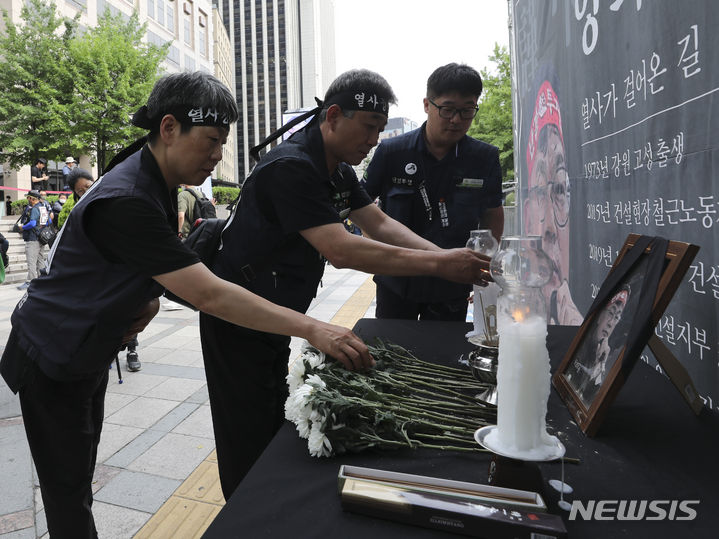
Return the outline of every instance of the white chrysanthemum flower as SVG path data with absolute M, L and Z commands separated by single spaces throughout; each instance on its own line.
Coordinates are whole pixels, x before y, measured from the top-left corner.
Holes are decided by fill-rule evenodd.
M 285 403 L 285 415 L 288 420 L 295 422 L 309 417 L 310 411 L 310 407 L 308 403 L 308 398 L 314 388 L 306 384 L 302 384 L 291 393 Z
M 313 368 L 317 369 L 321 369 L 324 367 L 325 359 L 325 354 L 305 341 L 302 346 L 301 353 L 301 359 L 307 362 L 307 364 Z
M 304 383 L 305 369 L 305 363 L 302 358 L 298 358 L 291 365 L 286 379 L 289 389 L 290 394 L 291 394 Z
M 325 435 L 323 431 L 323 424 L 319 422 L 313 422 L 308 440 L 308 448 L 311 456 L 320 457 L 328 457 L 332 455 L 332 446 L 329 440 Z
M 307 377 L 306 382 L 306 384 L 313 384 L 317 386 L 321 389 L 325 389 L 326 388 L 326 384 L 322 378 L 319 375 L 315 374 L 311 374 Z
M 311 430 L 311 422 L 308 420 L 302 420 L 296 423 L 296 428 L 300 437 L 303 439 L 308 439 L 310 435 Z

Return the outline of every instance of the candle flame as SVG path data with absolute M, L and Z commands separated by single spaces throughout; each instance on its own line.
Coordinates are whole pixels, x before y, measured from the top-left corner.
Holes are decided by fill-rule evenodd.
M 513 317 L 515 321 L 520 322 L 522 322 L 525 318 L 525 314 L 522 310 L 518 309 L 516 309 L 513 313 Z

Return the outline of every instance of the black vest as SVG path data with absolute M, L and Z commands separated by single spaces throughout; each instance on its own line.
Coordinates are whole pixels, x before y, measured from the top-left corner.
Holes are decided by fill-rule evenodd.
M 354 173 L 349 165 L 341 163 L 338 171 L 330 177 L 326 168 L 324 148 L 319 130 L 313 123 L 270 151 L 254 169 L 243 185 L 239 207 L 231 222 L 223 233 L 221 249 L 216 257 L 212 268 L 214 273 L 224 279 L 235 283 L 272 302 L 305 313 L 315 295 L 324 271 L 325 261 L 318 251 L 298 233 L 286 234 L 279 224 L 271 222 L 260 208 L 256 191 L 257 183 L 263 180 L 263 175 L 282 173 L 268 168 L 277 165 L 280 160 L 298 161 L 310 167 L 319 182 L 326 182 L 328 195 L 340 217 L 349 211 L 349 201 L 340 195 L 349 191 L 356 180 Z
M 57 379 L 74 379 L 106 369 L 120 348 L 122 338 L 138 311 L 146 302 L 161 295 L 164 289 L 153 279 L 134 272 L 125 265 L 108 262 L 97 250 L 86 234 L 82 224 L 85 211 L 96 200 L 118 197 L 139 197 L 151 203 L 171 221 L 173 217 L 169 191 L 164 182 L 152 176 L 141 165 L 141 151 L 131 156 L 97 181 L 74 207 L 56 240 L 50 255 L 50 273 L 32 281 L 25 296 L 18 302 L 11 319 L 13 327 L 18 333 L 21 347 L 41 368 L 48 376 Z
M 497 148 L 466 136 L 458 144 L 458 154 L 452 151 L 440 163 L 429 157 L 423 137 L 423 129 L 419 128 L 407 134 L 383 141 L 382 148 L 387 154 L 383 174 L 386 178 L 385 189 L 379 195 L 383 211 L 412 230 L 417 234 L 443 248 L 464 247 L 470 235 L 470 231 L 479 228 L 480 220 L 492 196 L 488 188 L 492 178 L 498 178 L 498 188 L 502 190 Z M 416 302 L 429 303 L 461 300 L 467 298 L 472 286 L 427 276 L 404 277 L 377 275 L 373 278 L 377 283 L 386 286 L 396 294 Z M 438 205 L 439 199 L 443 200 L 448 226 L 443 225 L 443 216 Z M 481 178 L 483 187 L 474 186 Z

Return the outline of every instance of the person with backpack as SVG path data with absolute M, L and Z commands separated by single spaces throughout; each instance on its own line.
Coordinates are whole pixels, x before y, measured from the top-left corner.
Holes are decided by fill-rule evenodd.
M 21 218 L 21 222 L 22 236 L 25 243 L 25 249 L 28 268 L 27 281 L 17 287 L 20 291 L 28 288 L 31 281 L 36 278 L 45 267 L 47 258 L 47 250 L 44 245 L 40 245 L 39 236 L 40 230 L 48 224 L 50 216 L 48 210 L 42 202 L 40 193 L 35 190 L 31 190 L 26 195 L 28 202 Z
M 178 226 L 179 236 L 184 239 L 188 236 L 191 229 L 196 220 L 200 218 L 205 219 L 216 218 L 217 216 L 214 204 L 209 200 L 205 196 L 198 187 L 182 185 L 182 190 L 178 195 Z
M 150 132 L 115 157 L 70 212 L 52 250 L 47 276 L 33 281 L 11 315 L 12 327 L 0 360 L 0 372 L 11 392 L 19 394 L 25 428 L 39 483 L 50 537 L 57 538 L 89 539 L 98 537 L 92 513 L 93 500 L 92 481 L 103 424 L 103 409 L 110 365 L 121 347 L 144 329 L 159 309 L 158 297 L 167 289 L 211 315 L 255 329 L 303 338 L 350 369 L 365 370 L 375 364 L 366 345 L 348 329 L 316 320 L 271 302 L 213 274 L 177 236 L 177 189 L 180 184 L 200 185 L 221 159 L 231 125 L 240 116 L 235 98 L 223 83 L 208 73 L 199 71 L 168 74 L 156 83 L 146 103 L 133 115 L 132 124 Z

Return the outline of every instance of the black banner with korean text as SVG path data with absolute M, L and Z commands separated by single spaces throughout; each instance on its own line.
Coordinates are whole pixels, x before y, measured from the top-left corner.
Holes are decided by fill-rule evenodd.
M 552 323 L 580 324 L 627 235 L 637 233 L 697 244 L 702 247 L 655 331 L 690 373 L 708 408 L 719 409 L 719 160 L 716 135 L 719 123 L 719 10 L 713 0 L 612 0 L 573 0 L 561 1 L 513 0 L 514 60 L 518 145 L 515 149 L 523 233 L 542 235 L 544 249 L 554 262 L 554 276 L 545 293 Z M 647 347 L 641 358 L 660 370 Z

